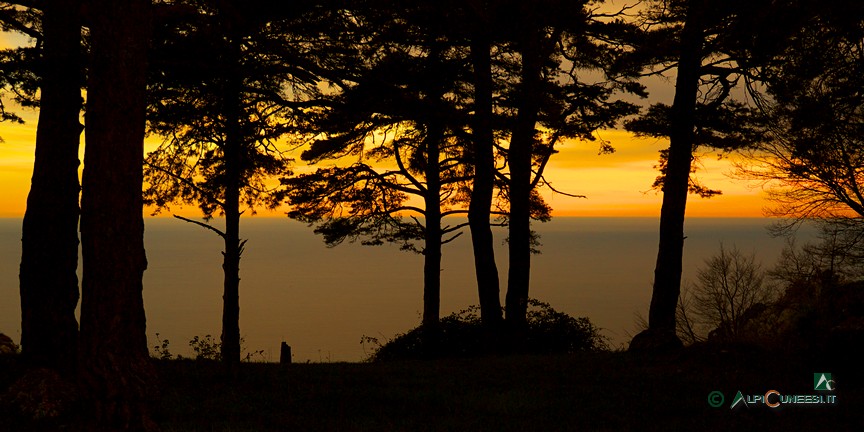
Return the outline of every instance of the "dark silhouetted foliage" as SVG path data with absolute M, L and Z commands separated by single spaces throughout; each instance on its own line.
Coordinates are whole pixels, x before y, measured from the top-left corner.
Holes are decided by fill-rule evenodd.
M 860 3 L 838 5 L 817 5 L 805 23 L 769 66 L 764 68 L 759 76 L 759 85 L 751 91 L 769 126 L 768 137 L 751 156 L 752 165 L 743 167 L 742 175 L 764 182 L 775 205 L 771 210 L 772 215 L 788 218 L 793 221 L 815 218 L 834 219 L 842 217 L 864 218 L 864 141 L 861 134 L 864 129 L 864 54 L 861 47 L 864 8 Z
M 769 17 L 783 6 L 768 1 L 658 0 L 648 3 L 644 17 L 648 28 L 644 40 L 634 42 L 644 54 L 644 60 L 653 74 L 676 68 L 675 96 L 672 105 L 654 104 L 643 117 L 627 123 L 628 129 L 638 134 L 669 137 L 669 149 L 662 151 L 659 166 L 660 174 L 653 186 L 662 190 L 663 200 L 660 215 L 659 241 L 649 318 L 649 330 L 665 339 L 675 339 L 676 309 L 680 292 L 684 243 L 684 225 L 688 193 L 709 197 L 720 194 L 693 179 L 693 159 L 698 146 L 706 146 L 723 151 L 752 146 L 762 140 L 762 126 L 754 110 L 735 99 L 735 90 L 751 77 L 751 72 L 763 64 L 745 54 L 755 38 L 763 38 L 773 26 L 761 26 L 754 24 L 755 17 Z M 634 342 L 647 342 L 646 337 L 634 338 Z
M 155 59 L 150 75 L 149 131 L 163 138 L 162 144 L 146 158 L 144 198 L 160 212 L 173 204 L 195 204 L 200 208 L 206 221 L 217 215 L 224 215 L 225 228 L 221 229 L 205 223 L 174 216 L 215 231 L 224 240 L 223 267 L 224 277 L 222 347 L 222 359 L 229 369 L 241 360 L 239 314 L 240 261 L 246 242 L 240 238 L 240 216 L 246 212 L 254 214 L 256 207 L 270 203 L 268 177 L 289 174 L 290 159 L 283 154 L 285 146 L 276 144 L 294 129 L 300 116 L 314 110 L 321 92 L 317 85 L 323 80 L 318 76 L 321 65 L 340 57 L 336 54 L 326 60 L 317 56 L 327 33 L 337 31 L 321 23 L 331 18 L 314 4 L 291 4 L 297 8 L 272 8 L 260 3 L 189 1 L 181 2 L 195 12 L 190 19 L 163 22 L 157 29 L 153 50 Z
M 378 346 L 368 360 L 378 361 L 409 359 L 452 357 L 469 357 L 481 355 L 514 354 L 565 354 L 569 353 L 607 351 L 608 347 L 606 337 L 600 334 L 600 330 L 586 317 L 575 318 L 565 313 L 557 311 L 548 304 L 532 299 L 529 302 L 526 331 L 520 337 L 520 344 L 516 345 L 509 341 L 505 344 L 502 339 L 491 333 L 481 323 L 477 306 L 449 315 L 441 319 L 439 332 L 433 349 L 426 341 L 423 327 L 418 327 L 381 344 L 377 338 L 364 337 L 362 342 Z
M 195 336 L 190 340 L 188 344 L 194 354 L 191 360 L 220 362 L 222 358 L 222 342 L 208 334 L 204 336 Z M 152 346 L 151 357 L 164 361 L 171 360 L 186 360 L 190 359 L 178 354 L 176 356 L 170 352 L 170 341 L 167 339 L 161 339 L 159 333 L 156 333 L 156 345 Z M 241 355 L 241 361 L 247 362 L 256 361 L 266 361 L 264 354 L 264 350 L 245 351 L 245 339 L 240 337 Z
M 315 232 L 323 235 L 327 245 L 360 239 L 365 245 L 379 245 L 388 241 L 424 255 L 423 322 L 432 328 L 438 324 L 440 312 L 440 279 L 442 246 L 460 235 L 465 223 L 457 222 L 450 225 L 442 219 L 446 216 L 464 214 L 466 173 L 464 149 L 466 140 L 467 106 L 463 76 L 468 74 L 464 51 L 442 29 L 450 18 L 437 3 L 383 2 L 373 9 L 359 7 L 354 12 L 362 25 L 355 45 L 359 61 L 350 69 L 351 82 L 345 82 L 340 93 L 331 93 L 328 107 L 307 132 L 315 139 L 301 157 L 310 162 L 334 162 L 338 165 L 284 180 L 287 196 L 293 208 L 289 216 L 315 225 Z
M 834 223 L 820 222 L 818 242 L 797 245 L 792 239 L 785 247 L 777 264 L 768 275 L 775 281 L 781 284 L 783 291 L 774 308 L 779 319 L 776 330 L 778 334 L 777 344 L 789 348 L 814 352 L 829 351 L 834 354 L 846 347 L 864 343 L 864 285 L 862 281 L 864 233 L 859 223 L 850 225 L 850 220 L 843 219 Z

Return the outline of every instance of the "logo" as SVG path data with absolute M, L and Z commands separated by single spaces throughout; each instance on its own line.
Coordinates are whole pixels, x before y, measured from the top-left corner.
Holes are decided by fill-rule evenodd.
M 832 379 L 832 373 L 814 373 L 814 390 L 826 390 L 830 391 L 834 390 L 834 382 Z
M 708 402 L 711 407 L 716 408 L 720 407 L 724 402 L 725 399 L 723 393 L 719 391 L 712 391 L 708 397 Z
M 828 406 L 837 405 L 837 396 L 833 394 L 820 393 L 802 394 L 789 394 L 776 389 L 771 389 L 764 393 L 746 392 L 738 390 L 733 398 L 729 408 L 733 410 L 741 410 L 758 409 L 763 406 L 772 409 L 781 409 L 785 406 L 816 406 L 821 405 Z M 831 373 L 813 373 L 814 390 L 819 391 L 834 391 L 836 387 Z M 725 400 L 723 392 L 713 390 L 708 396 L 708 402 L 711 407 L 717 408 L 723 405 Z
M 748 405 L 747 401 L 741 391 L 739 390 L 736 395 L 730 407 L 730 409 L 734 409 L 739 403 L 743 402 L 745 407 L 746 406 Z

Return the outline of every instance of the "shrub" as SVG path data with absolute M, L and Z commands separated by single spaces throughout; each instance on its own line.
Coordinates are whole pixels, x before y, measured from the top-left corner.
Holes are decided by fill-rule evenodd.
M 157 344 L 153 348 L 154 352 L 150 355 L 153 357 L 162 360 L 170 360 L 173 358 L 173 354 L 171 353 L 169 348 L 170 342 L 168 339 L 161 339 L 160 334 L 156 333 L 155 335 Z
M 195 336 L 190 340 L 189 345 L 194 351 L 196 360 L 208 360 L 217 361 L 221 360 L 221 341 L 218 341 L 209 334 L 203 337 Z
M 422 325 L 383 343 L 376 338 L 362 336 L 361 342 L 364 346 L 368 343 L 374 347 L 369 361 L 448 357 L 468 357 L 481 355 L 518 353 L 523 354 L 538 354 L 569 353 L 608 350 L 607 339 L 586 317 L 575 318 L 554 309 L 547 303 L 531 299 L 527 316 L 527 329 L 517 332 L 504 330 L 494 331 L 482 326 L 477 305 L 442 318 L 436 333 L 430 334 Z
M 221 341 L 208 334 L 202 337 L 196 335 L 190 340 L 189 345 L 192 350 L 195 353 L 194 360 L 221 361 Z M 159 333 L 156 333 L 156 340 L 157 344 L 153 348 L 152 357 L 162 360 L 183 359 L 180 355 L 175 356 L 171 353 L 169 348 L 170 342 L 166 339 L 161 339 Z M 247 352 L 245 348 L 245 339 L 241 337 L 241 349 L 242 361 L 248 362 L 265 360 L 264 351 L 262 350 Z
M 531 298 L 527 315 L 528 327 L 527 340 L 529 353 L 569 353 L 591 351 L 604 351 L 609 349 L 606 337 L 600 334 L 600 330 L 586 317 L 575 318 L 554 309 L 548 304 Z

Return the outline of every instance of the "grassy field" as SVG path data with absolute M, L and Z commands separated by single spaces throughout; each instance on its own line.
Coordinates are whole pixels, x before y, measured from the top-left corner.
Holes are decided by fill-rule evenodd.
M 474 431 L 711 430 L 862 430 L 864 426 L 864 394 L 859 361 L 847 356 L 789 356 L 743 349 L 691 348 L 672 354 L 648 357 L 618 352 L 574 355 L 502 357 L 373 363 L 276 364 L 244 363 L 238 379 L 229 386 L 222 378 L 220 364 L 201 361 L 158 361 L 162 395 L 153 415 L 164 431 Z M 772 389 L 784 394 L 828 394 L 836 396 L 836 405 L 783 405 L 772 409 L 763 404 L 729 409 L 738 390 L 746 394 L 763 394 Z M 831 372 L 837 388 L 832 392 L 814 391 L 814 372 Z M 708 404 L 708 396 L 712 391 L 722 391 L 726 401 L 717 409 Z M 0 421 L 0 431 L 15 430 L 24 424 Z

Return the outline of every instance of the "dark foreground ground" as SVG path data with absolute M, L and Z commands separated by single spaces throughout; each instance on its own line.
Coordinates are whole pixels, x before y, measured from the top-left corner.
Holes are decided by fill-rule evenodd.
M 594 430 L 731 431 L 770 430 L 803 431 L 864 431 L 864 385 L 860 355 L 821 355 L 782 355 L 743 349 L 693 348 L 661 356 L 641 356 L 624 353 L 460 359 L 356 364 L 243 364 L 239 379 L 230 387 L 223 381 L 219 364 L 190 361 L 158 362 L 163 397 L 154 414 L 163 431 L 590 431 Z M 773 389 L 783 395 L 823 395 L 836 397 L 836 405 L 783 405 L 772 409 L 761 403 L 729 408 L 739 389 L 745 395 L 762 395 Z M 832 373 L 834 391 L 815 391 L 813 379 L 816 373 Z M 709 405 L 709 393 L 719 390 L 725 400 L 718 408 Z M 0 430 L 18 430 L 23 424 L 0 419 Z
M 699 352 L 693 351 L 663 357 L 647 358 L 620 353 L 577 356 L 496 358 L 379 364 L 321 364 L 280 366 L 251 364 L 236 390 L 213 383 L 215 371 L 202 365 L 175 363 L 163 364 L 163 377 L 174 384 L 167 386 L 159 415 L 165 430 L 187 431 L 232 430 L 404 430 L 408 431 L 441 430 L 531 431 L 578 430 L 860 430 L 864 425 L 864 393 L 860 373 L 819 369 L 836 362 L 789 358 L 773 358 L 765 353 L 717 351 Z M 831 394 L 837 397 L 836 406 L 794 405 L 772 408 L 762 405 L 729 409 L 738 389 L 744 394 L 764 394 L 771 389 L 786 394 Z M 837 389 L 831 392 L 814 391 L 814 372 L 831 372 Z M 718 408 L 709 405 L 708 396 L 713 390 L 722 392 L 726 401 Z

